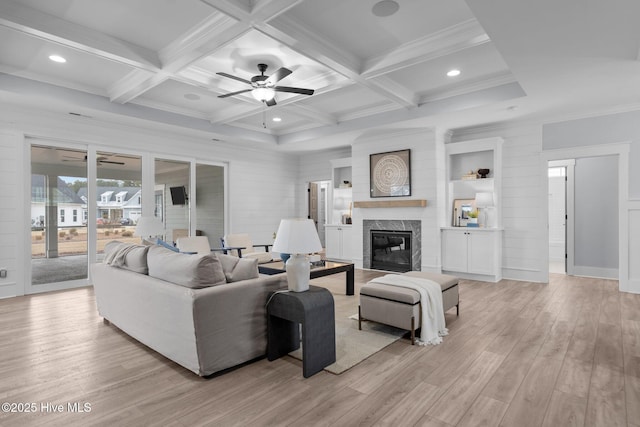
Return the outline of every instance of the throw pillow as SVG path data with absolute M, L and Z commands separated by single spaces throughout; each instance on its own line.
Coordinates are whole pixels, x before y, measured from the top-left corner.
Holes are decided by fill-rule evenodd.
M 105 246 L 103 263 L 111 265 L 111 266 L 121 268 L 142 274 L 148 274 L 147 257 L 148 246 L 122 242 L 114 240 L 109 242 Z
M 177 253 L 162 246 L 158 245 L 149 247 L 147 261 L 150 276 L 190 288 L 200 288 L 218 285 L 226 283 L 226 279 L 219 260 L 215 257 L 210 255 L 192 255 Z
M 129 250 L 126 252 L 125 257 L 124 264 L 121 268 L 128 270 L 138 273 L 148 275 L 147 254 L 150 246 L 132 244 Z
M 228 283 L 257 278 L 259 277 L 258 264 L 258 259 L 240 258 L 234 256 L 222 254 L 216 254 L 222 266 L 226 279 Z
M 171 250 L 175 252 L 179 252 L 179 249 L 177 248 L 171 244 L 159 238 L 157 240 L 157 244 L 167 249 Z

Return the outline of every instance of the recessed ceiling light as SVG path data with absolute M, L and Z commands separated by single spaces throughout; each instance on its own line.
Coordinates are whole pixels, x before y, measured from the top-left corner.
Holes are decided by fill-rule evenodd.
M 387 17 L 392 15 L 396 13 L 399 9 L 399 5 L 396 1 L 388 0 L 382 0 L 375 4 L 372 8 L 372 12 L 375 16 L 382 17 Z
M 453 77 L 457 76 L 461 74 L 461 71 L 457 69 L 453 69 L 447 72 L 447 76 L 452 77 Z
M 64 57 L 57 55 L 50 55 L 49 58 L 51 61 L 59 63 L 66 63 L 66 59 Z
M 279 117 L 273 117 L 272 120 L 274 122 L 280 122 L 283 120 Z
M 185 98 L 189 100 L 199 100 L 200 98 L 200 96 L 196 94 L 190 93 L 186 94 L 185 93 L 184 98 Z

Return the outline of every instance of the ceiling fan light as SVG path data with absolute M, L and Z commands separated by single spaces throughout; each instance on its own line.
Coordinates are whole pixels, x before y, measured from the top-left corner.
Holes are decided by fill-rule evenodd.
M 261 87 L 262 88 L 257 88 L 251 91 L 253 97 L 257 100 L 263 102 L 273 99 L 275 95 L 275 91 L 273 90 L 274 89 Z

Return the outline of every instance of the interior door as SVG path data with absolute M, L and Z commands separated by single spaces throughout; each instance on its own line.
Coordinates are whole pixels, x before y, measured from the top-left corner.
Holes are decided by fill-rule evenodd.
M 309 214 L 308 218 L 312 219 L 316 226 L 316 230 L 318 227 L 318 184 L 311 182 L 309 185 L 309 195 L 308 206 Z

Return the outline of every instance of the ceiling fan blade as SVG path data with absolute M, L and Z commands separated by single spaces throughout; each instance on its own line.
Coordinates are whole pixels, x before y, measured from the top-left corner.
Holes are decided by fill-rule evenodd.
M 229 93 L 217 96 L 219 97 L 217 98 L 224 98 L 252 91 L 254 89 L 250 88 L 252 89 L 247 89 Z
M 104 163 L 120 165 L 125 165 L 125 163 L 123 162 L 113 161 L 103 160 L 99 160 L 96 162 L 101 164 Z
M 217 72 L 216 74 L 232 79 L 245 83 L 251 85 L 251 82 L 248 80 L 235 76 L 222 72 Z
M 275 106 L 277 104 L 275 98 L 271 98 L 273 99 L 266 100 L 265 103 L 268 106 Z
M 312 95 L 314 92 L 314 90 L 310 89 L 299 88 L 282 86 L 275 86 L 273 89 L 276 91 L 294 93 L 306 95 Z
M 282 67 L 281 68 L 277 70 L 270 76 L 266 79 L 265 84 L 268 86 L 276 83 L 287 76 L 292 73 L 292 71 L 286 68 Z

